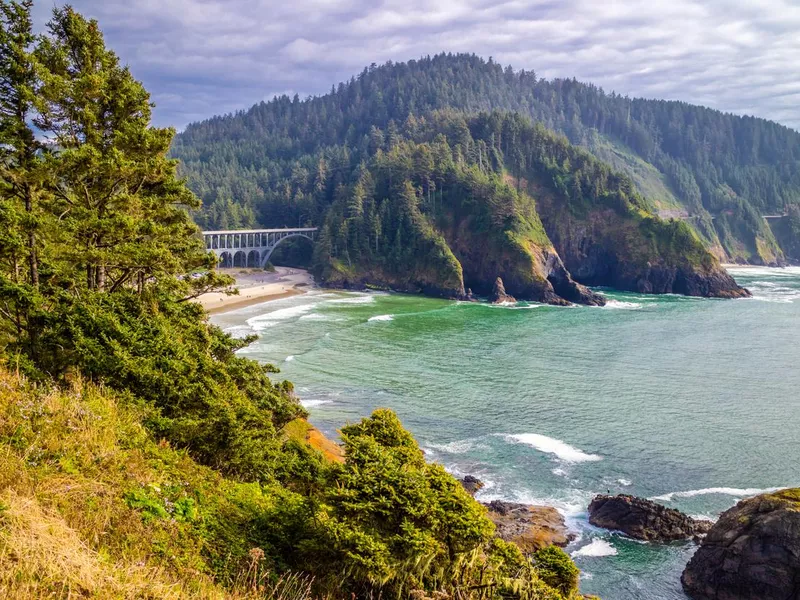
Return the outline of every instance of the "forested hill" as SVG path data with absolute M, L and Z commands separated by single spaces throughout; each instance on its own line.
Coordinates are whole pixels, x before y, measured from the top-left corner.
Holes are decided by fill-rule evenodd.
M 414 61 L 373 66 L 323 96 L 304 100 L 283 96 L 239 113 L 192 124 L 176 140 L 172 153 L 182 160 L 191 185 L 209 207 L 200 224 L 219 226 L 260 222 L 266 226 L 319 220 L 321 215 L 306 205 L 305 182 L 318 176 L 316 163 L 311 160 L 323 148 L 335 145 L 357 152 L 368 146 L 372 126 L 391 131 L 411 115 L 420 116 L 434 109 L 453 108 L 469 112 L 498 109 L 520 112 L 580 144 L 617 169 L 626 172 L 663 215 L 687 220 L 721 258 L 761 263 L 781 262 L 783 251 L 762 216 L 787 214 L 791 205 L 800 203 L 800 133 L 764 119 L 737 116 L 681 102 L 629 99 L 574 80 L 543 80 L 532 71 L 516 71 L 472 55 L 443 54 Z M 244 210 L 223 209 L 229 199 L 244 206 Z M 796 230 L 798 224 L 777 223 L 779 231 Z M 784 252 L 797 246 L 782 239 Z

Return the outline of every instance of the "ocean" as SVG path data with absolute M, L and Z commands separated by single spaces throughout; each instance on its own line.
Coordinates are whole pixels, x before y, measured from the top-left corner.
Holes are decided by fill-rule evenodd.
M 609 600 L 685 600 L 678 578 L 695 547 L 691 542 L 663 545 L 637 542 L 589 525 L 585 509 L 595 493 L 626 493 L 651 498 L 692 515 L 714 519 L 741 498 L 767 490 L 800 484 L 800 267 L 729 269 L 738 282 L 753 291 L 752 299 L 724 300 L 645 295 L 600 289 L 610 299 L 606 307 L 554 307 L 526 303 L 498 306 L 383 293 L 353 293 L 321 290 L 214 316 L 212 321 L 234 334 L 256 333 L 260 338 L 240 354 L 280 367 L 280 377 L 293 381 L 313 423 L 329 435 L 381 406 L 395 410 L 429 457 L 457 475 L 471 474 L 486 482 L 477 497 L 556 506 L 579 536 L 567 549 L 582 571 L 581 591 Z

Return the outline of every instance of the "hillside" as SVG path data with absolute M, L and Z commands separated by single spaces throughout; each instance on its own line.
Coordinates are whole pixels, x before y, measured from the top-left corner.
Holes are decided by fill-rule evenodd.
M 206 292 L 227 290 L 233 280 L 218 273 L 186 209 L 201 206 L 177 175 L 177 162 L 166 157 L 174 131 L 150 126 L 151 97 L 106 45 L 97 22 L 87 20 L 68 6 L 55 8 L 45 36 L 33 36 L 31 2 L 0 4 L 0 274 L 0 597 L 15 600 L 34 598 L 210 598 L 352 599 L 577 600 L 578 569 L 560 548 L 546 548 L 530 555 L 498 538 L 486 511 L 441 465 L 428 463 L 421 448 L 392 411 L 384 409 L 340 429 L 340 446 L 310 427 L 292 383 L 279 378 L 277 368 L 238 355 L 255 337 L 234 338 L 209 323 L 203 307 L 191 301 Z
M 191 188 L 203 199 L 207 209 L 197 217 L 201 225 L 219 226 L 224 218 L 229 226 L 322 223 L 326 207 L 315 198 L 314 187 L 330 185 L 330 177 L 353 155 L 361 156 L 370 148 L 372 126 L 388 132 L 403 125 L 411 114 L 418 117 L 438 109 L 455 109 L 469 113 L 498 109 L 517 112 L 559 133 L 630 176 L 639 192 L 649 199 L 653 212 L 686 221 L 720 259 L 766 264 L 800 259 L 793 244 L 778 240 L 763 215 L 783 215 L 800 200 L 800 134 L 775 123 L 751 117 L 740 117 L 684 103 L 626 98 L 574 80 L 543 80 L 531 71 L 515 71 L 472 55 L 440 55 L 415 61 L 372 66 L 324 96 L 307 99 L 280 97 L 237 114 L 213 118 L 190 126 L 175 139 L 172 154 L 181 160 Z M 231 199 L 244 209 L 221 210 Z
M 496 112 L 467 116 L 451 111 L 436 111 L 386 133 L 374 127 L 370 134 L 375 148 L 348 178 L 339 177 L 315 253 L 315 272 L 324 284 L 345 287 L 383 286 L 390 289 L 459 298 L 471 291 L 487 297 L 496 278 L 501 277 L 508 292 L 517 298 L 550 303 L 604 304 L 604 299 L 575 281 L 570 273 L 578 273 L 578 281 L 644 292 L 733 297 L 744 294 L 683 222 L 665 222 L 648 214 L 646 201 L 632 189 L 632 184 L 580 149 L 518 115 Z

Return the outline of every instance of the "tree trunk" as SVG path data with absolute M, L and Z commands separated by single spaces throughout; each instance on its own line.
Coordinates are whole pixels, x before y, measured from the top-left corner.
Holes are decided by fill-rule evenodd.
M 36 236 L 32 225 L 29 224 L 28 239 L 28 252 L 29 272 L 31 284 L 38 289 L 39 283 L 38 260 L 36 245 Z M 30 189 L 26 189 L 25 196 L 25 209 L 31 220 L 33 211 L 32 193 Z

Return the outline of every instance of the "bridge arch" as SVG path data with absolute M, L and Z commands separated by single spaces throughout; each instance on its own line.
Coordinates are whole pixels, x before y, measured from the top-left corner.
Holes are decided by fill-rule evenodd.
M 247 268 L 257 268 L 261 266 L 261 253 L 257 250 L 251 250 L 247 256 Z
M 260 265 L 263 269 L 267 264 L 271 255 L 278 246 L 284 241 L 288 239 L 300 237 L 304 238 L 308 240 L 313 244 L 314 240 L 311 236 L 304 233 L 291 233 L 279 238 L 270 248 L 264 251 Z
M 206 248 L 218 256 L 218 264 L 220 268 L 243 267 L 265 267 L 276 247 L 284 240 L 296 237 L 303 237 L 313 243 L 317 237 L 318 229 L 314 227 L 292 228 L 275 229 L 203 231 L 202 236 Z

